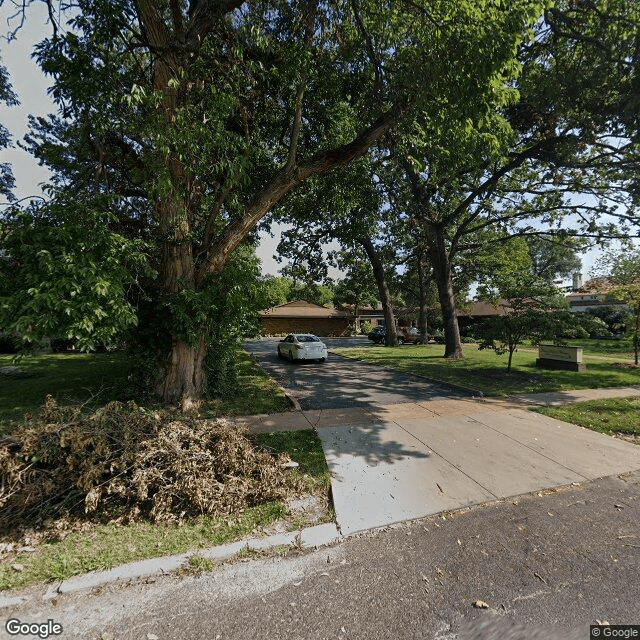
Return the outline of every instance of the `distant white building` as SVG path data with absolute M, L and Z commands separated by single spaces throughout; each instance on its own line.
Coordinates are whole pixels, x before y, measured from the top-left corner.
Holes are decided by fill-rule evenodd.
M 586 312 L 594 309 L 606 307 L 613 308 L 628 309 L 628 305 L 613 298 L 607 292 L 611 285 L 606 279 L 600 278 L 587 281 L 583 286 L 582 279 L 580 274 L 574 274 L 573 279 L 574 287 L 574 291 L 566 295 L 566 299 L 572 312 Z M 576 289 L 576 284 L 581 285 Z

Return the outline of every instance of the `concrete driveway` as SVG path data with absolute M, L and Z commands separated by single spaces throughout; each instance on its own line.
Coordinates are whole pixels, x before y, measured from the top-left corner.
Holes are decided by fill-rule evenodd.
M 581 483 L 598 478 L 640 469 L 640 446 L 635 445 L 536 413 L 471 399 L 449 399 L 392 405 L 357 415 L 354 409 L 331 426 L 330 411 L 306 413 L 309 423 L 315 421 L 332 477 L 333 498 L 339 525 L 344 535 L 394 523 L 561 486 Z
M 347 408 L 351 407 L 374 408 L 395 404 L 447 397 L 466 397 L 471 395 L 463 390 L 427 381 L 419 377 L 384 369 L 380 367 L 329 354 L 329 358 L 325 363 L 310 362 L 291 362 L 279 359 L 277 355 L 278 338 L 246 342 L 244 347 L 258 359 L 262 368 L 299 402 L 302 410 Z M 373 346 L 367 338 L 323 338 L 329 349 L 344 346 Z
M 623 441 L 520 408 L 548 402 L 545 393 L 537 403 L 534 395 L 510 401 L 474 398 L 464 391 L 333 355 L 327 363 L 291 363 L 277 359 L 277 340 L 248 343 L 247 349 L 259 358 L 261 365 L 300 402 L 302 411 L 247 419 L 248 426 L 255 431 L 265 431 L 314 427 L 320 436 L 332 478 L 332 491 L 337 521 L 344 535 L 447 511 L 640 469 L 640 446 Z M 639 394 L 638 389 L 592 391 L 593 397 Z M 565 392 L 558 394 L 571 401 L 573 394 Z M 343 345 L 328 341 L 330 347 Z

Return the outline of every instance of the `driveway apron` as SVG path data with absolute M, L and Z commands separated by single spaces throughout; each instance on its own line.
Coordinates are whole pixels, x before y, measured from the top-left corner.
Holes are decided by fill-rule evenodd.
M 460 401 L 452 401 L 452 415 L 447 414 L 447 402 L 437 402 L 438 412 L 431 411 L 429 400 L 419 403 L 386 406 L 378 415 L 370 413 L 370 423 L 357 425 L 341 424 L 318 428 L 332 478 L 332 489 L 338 524 L 345 535 L 398 522 L 556 487 L 640 469 L 640 447 L 584 428 L 520 409 L 486 408 L 481 401 L 467 401 L 467 412 L 461 411 Z M 324 412 L 325 425 L 331 421 Z

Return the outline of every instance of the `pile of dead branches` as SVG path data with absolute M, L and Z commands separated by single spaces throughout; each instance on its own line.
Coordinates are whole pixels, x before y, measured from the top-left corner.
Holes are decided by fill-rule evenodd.
M 39 528 L 44 522 L 59 519 L 129 522 L 144 519 L 156 522 L 178 521 L 199 515 L 226 516 L 240 513 L 247 507 L 273 500 L 283 500 L 300 491 L 299 483 L 283 465 L 289 458 L 256 450 L 240 429 L 221 420 L 198 420 L 145 410 L 133 403 L 111 403 L 89 415 L 83 415 L 79 407 L 61 407 L 49 396 L 37 416 L 26 415 L 23 423 L 0 443 L 0 535 L 25 526 Z

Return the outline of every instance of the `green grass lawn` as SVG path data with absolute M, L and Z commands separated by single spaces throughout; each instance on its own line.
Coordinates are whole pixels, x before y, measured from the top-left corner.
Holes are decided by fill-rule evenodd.
M 127 355 L 122 353 L 106 354 L 50 354 L 24 357 L 16 361 L 10 355 L 0 355 L 0 367 L 18 367 L 23 377 L 0 374 L 0 433 L 7 430 L 9 423 L 21 419 L 26 412 L 35 412 L 42 404 L 47 394 L 51 394 L 60 404 L 82 403 L 91 409 L 112 400 L 122 400 L 132 398 L 126 382 L 129 369 Z M 248 355 L 242 352 L 239 366 L 239 382 L 236 393 L 220 398 L 209 399 L 203 408 L 202 415 L 208 418 L 226 416 L 271 413 L 290 410 L 291 404 L 282 391 L 271 381 Z
M 634 353 L 632 339 L 628 337 L 619 340 L 607 339 L 598 340 L 594 339 L 584 339 L 568 340 L 569 346 L 582 346 L 584 354 L 601 355 L 609 355 L 622 357 L 633 361 Z
M 118 354 L 54 354 L 25 356 L 15 361 L 12 356 L 0 355 L 0 367 L 17 367 L 24 377 L 0 375 L 0 424 L 21 419 L 25 413 L 37 411 L 48 393 L 62 404 L 87 403 L 96 406 L 121 397 L 128 370 L 125 355 Z
M 573 423 L 597 431 L 608 434 L 618 433 L 640 435 L 640 398 L 636 397 L 624 398 L 606 399 L 584 402 L 566 406 L 537 408 L 535 411 L 563 421 Z
M 396 348 L 376 347 L 334 349 L 334 353 L 393 368 L 400 371 L 415 373 L 431 378 L 449 382 L 480 391 L 487 396 L 503 396 L 515 394 L 587 388 L 620 387 L 640 384 L 640 370 L 628 368 L 627 358 L 621 355 L 604 358 L 602 353 L 591 348 L 584 353 L 584 361 L 588 369 L 584 372 L 578 372 L 538 369 L 535 365 L 537 350 L 530 347 L 518 350 L 513 356 L 513 369 L 511 373 L 506 372 L 507 355 L 498 356 L 491 350 L 479 350 L 476 344 L 464 344 L 465 358 L 458 360 L 446 360 L 442 357 L 444 352 L 444 345 L 429 344 L 425 345 L 407 345 Z
M 611 359 L 618 361 L 626 361 L 633 362 L 634 356 L 633 346 L 631 338 L 625 338 L 620 340 L 606 339 L 599 340 L 595 339 L 571 339 L 566 341 L 568 346 L 578 346 L 583 348 L 583 355 L 597 356 L 599 358 Z M 537 346 L 530 346 L 527 344 L 520 349 L 527 351 L 537 351 Z
M 300 474 L 306 474 L 309 481 L 308 487 L 310 491 L 328 491 L 330 487 L 330 474 L 320 439 L 316 432 L 310 429 L 308 430 L 290 431 L 256 434 L 250 437 L 258 447 L 277 455 L 282 452 L 288 452 L 293 460 L 300 465 L 296 472 Z

